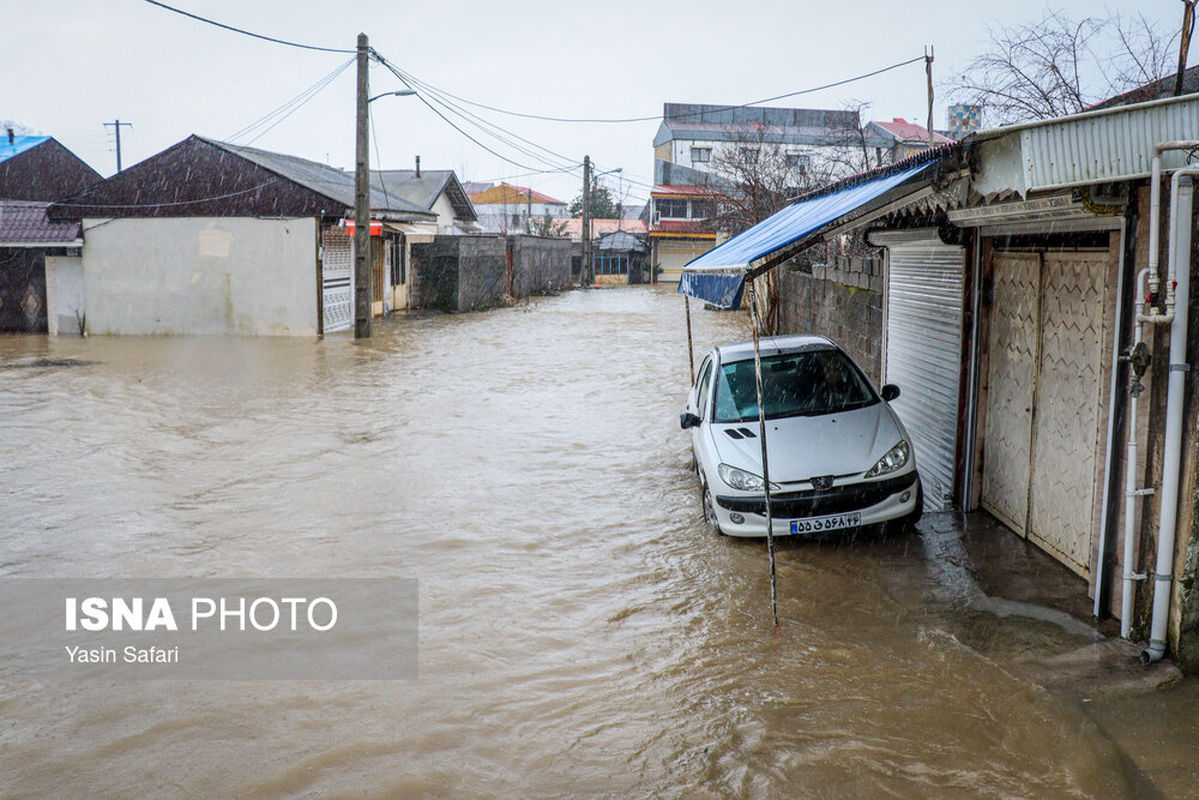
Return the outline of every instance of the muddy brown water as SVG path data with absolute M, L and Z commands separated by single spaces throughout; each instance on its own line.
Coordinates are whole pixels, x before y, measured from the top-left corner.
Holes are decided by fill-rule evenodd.
M 1086 641 L 1047 623 L 960 613 L 971 579 L 920 536 L 779 545 L 780 631 L 771 626 L 764 547 L 710 535 L 701 523 L 687 437 L 677 426 L 688 376 L 681 301 L 665 290 L 572 292 L 484 314 L 411 318 L 382 324 L 372 342 L 253 339 L 0 339 L 0 577 L 414 577 L 420 580 L 420 677 L 396 682 L 55 682 L 21 679 L 0 684 L 0 793 L 7 797 L 995 797 L 1090 797 L 1185 796 L 1194 784 L 1194 748 L 1164 731 L 1152 749 L 1161 773 L 1146 773 L 1127 753 L 1155 712 L 1137 701 L 1103 707 L 1121 733 L 1114 736 L 1079 701 L 1043 690 L 1006 667 L 1012 652 Z M 696 348 L 744 336 L 743 315 L 696 312 Z M 1198 701 L 1189 683 L 1180 695 L 1193 709 Z

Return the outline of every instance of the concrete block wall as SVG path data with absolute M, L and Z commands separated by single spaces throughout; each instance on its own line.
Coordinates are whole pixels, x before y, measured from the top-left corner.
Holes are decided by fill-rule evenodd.
M 559 291 L 571 283 L 571 266 L 572 244 L 570 240 L 540 237 L 528 235 L 508 236 L 508 245 L 511 255 L 513 275 L 511 290 L 512 296 L 519 298 Z
M 504 238 L 497 236 L 466 236 L 446 235 L 435 237 L 432 243 L 415 244 L 411 246 L 413 283 L 410 307 L 454 311 L 467 311 L 493 305 L 502 297 L 506 289 L 506 259 Z
M 881 375 L 883 272 L 881 259 L 858 256 L 834 256 L 825 264 L 812 265 L 810 275 L 791 263 L 779 267 L 780 311 L 780 333 L 809 333 L 827 336 L 843 347 L 877 385 Z

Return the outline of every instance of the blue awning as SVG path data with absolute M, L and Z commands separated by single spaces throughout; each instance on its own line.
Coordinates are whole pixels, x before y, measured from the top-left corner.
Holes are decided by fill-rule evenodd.
M 745 279 L 758 261 L 816 234 L 826 227 L 927 169 L 936 161 L 922 163 L 904 171 L 795 204 L 786 208 L 688 263 L 682 271 L 678 291 L 719 307 L 734 308 L 739 304 Z

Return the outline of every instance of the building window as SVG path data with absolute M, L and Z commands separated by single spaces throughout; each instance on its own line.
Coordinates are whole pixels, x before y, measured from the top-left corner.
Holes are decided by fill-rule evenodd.
M 759 152 L 757 148 L 744 147 L 739 149 L 740 156 L 744 163 L 752 165 L 757 164 Z
M 511 215 L 511 227 L 520 227 L 520 213 L 516 213 Z
M 655 198 L 655 210 L 660 218 L 685 219 L 688 217 L 688 205 L 686 199 L 664 198 Z
M 715 216 L 715 203 L 711 200 L 691 200 L 691 219 L 709 219 Z
M 691 147 L 691 161 L 694 163 L 706 163 L 711 161 L 711 147 Z
M 798 153 L 787 153 L 785 157 L 787 166 L 791 168 L 807 169 L 810 164 L 810 156 Z

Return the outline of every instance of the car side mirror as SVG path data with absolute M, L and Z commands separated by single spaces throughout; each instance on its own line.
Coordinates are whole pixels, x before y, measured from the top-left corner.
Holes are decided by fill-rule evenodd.
M 680 427 L 685 430 L 690 428 L 699 426 L 701 423 L 701 419 L 696 415 L 690 412 L 685 412 L 680 415 Z
M 881 390 L 881 395 L 884 400 L 888 402 L 892 401 L 900 396 L 900 388 L 894 384 L 885 384 Z

